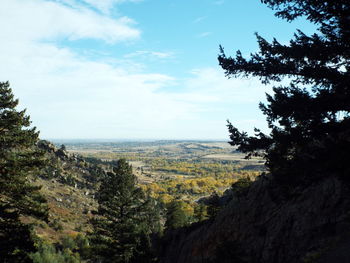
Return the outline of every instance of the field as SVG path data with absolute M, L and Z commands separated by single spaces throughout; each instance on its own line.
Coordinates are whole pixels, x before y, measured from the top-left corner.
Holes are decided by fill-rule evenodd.
M 40 224 L 35 231 L 42 237 L 51 242 L 56 242 L 65 236 L 72 236 L 89 231 L 91 227 L 89 220 L 97 208 L 97 204 L 94 197 L 99 183 L 93 179 L 97 171 L 109 170 L 116 160 L 124 158 L 132 165 L 134 173 L 137 177 L 139 186 L 157 200 L 163 212 L 162 217 L 164 222 L 166 208 L 169 203 L 175 200 L 181 202 L 181 208 L 186 214 L 189 223 L 198 221 L 195 211 L 200 207 L 199 200 L 203 200 L 213 195 L 223 195 L 226 190 L 239 179 L 248 177 L 253 180 L 264 168 L 262 159 L 245 160 L 243 154 L 238 152 L 226 142 L 202 141 L 158 141 L 136 142 L 99 142 L 53 141 L 56 145 L 55 151 L 49 144 L 47 157 L 51 160 L 50 168 L 46 170 L 46 175 L 36 179 L 36 184 L 42 186 L 42 191 L 48 201 L 50 208 L 50 224 Z M 65 145 L 66 153 L 62 158 L 58 149 Z M 201 218 L 206 218 L 206 211 Z
M 54 142 L 58 145 L 64 143 L 69 152 L 81 155 L 88 159 L 103 162 L 109 162 L 124 158 L 133 166 L 134 173 L 138 177 L 139 183 L 144 189 L 149 191 L 156 197 L 160 198 L 166 203 L 174 199 L 193 200 L 215 193 L 221 193 L 232 185 L 238 178 L 247 177 L 255 178 L 263 169 L 263 160 L 256 158 L 246 160 L 244 155 L 238 152 L 226 142 L 220 141 L 178 141 L 164 140 L 162 141 L 98 142 L 86 141 L 82 142 Z

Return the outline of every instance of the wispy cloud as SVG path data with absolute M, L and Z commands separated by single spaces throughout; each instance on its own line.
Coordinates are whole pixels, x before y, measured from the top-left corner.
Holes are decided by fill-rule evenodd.
M 193 23 L 199 23 L 206 19 L 208 17 L 206 16 L 201 16 L 203 17 L 199 17 L 193 20 Z
M 142 50 L 138 51 L 135 51 L 135 52 L 124 55 L 125 58 L 143 57 L 148 57 L 160 59 L 166 59 L 174 57 L 174 53 L 172 52 L 163 52 L 153 51 Z
M 259 80 L 255 79 L 227 79 L 221 69 L 208 67 L 210 68 L 202 68 L 191 70 L 191 77 L 185 80 L 183 84 L 186 88 L 187 93 L 183 96 L 193 95 L 193 97 L 198 96 L 203 98 L 207 98 L 208 102 L 221 102 L 219 103 L 232 102 L 248 103 L 252 102 L 255 103 L 259 102 L 259 99 L 264 98 L 264 92 L 270 88 L 265 89 L 261 88 L 261 84 Z
M 51 1 L 67 5 L 68 6 L 76 8 L 85 7 L 91 8 L 105 14 L 110 14 L 110 11 L 114 8 L 119 4 L 125 3 L 128 2 L 134 2 L 134 3 L 138 2 L 142 2 L 144 0 L 49 0 L 47 1 Z
M 202 38 L 210 36 L 212 33 L 213 32 L 204 32 L 197 35 L 198 38 Z
M 236 103 L 257 103 L 264 93 L 258 81 L 233 79 L 227 80 L 222 71 L 217 68 L 200 68 L 192 70 L 189 77 L 184 79 L 174 77 L 170 74 L 160 74 L 156 72 L 146 72 L 143 68 L 144 62 L 152 58 L 156 61 L 174 58 L 177 53 L 154 50 L 140 50 L 108 59 L 108 55 L 100 53 L 96 55 L 86 54 L 93 51 L 88 49 L 78 54 L 68 45 L 58 45 L 58 40 L 96 39 L 101 42 L 109 43 L 113 48 L 125 41 L 136 41 L 141 38 L 141 32 L 135 22 L 130 18 L 125 16 L 114 18 L 107 13 L 115 4 L 120 4 L 123 0 L 46 0 L 2 0 L 0 12 L 0 24 L 5 25 L 0 32 L 0 71 L 1 81 L 9 80 L 16 96 L 20 98 L 21 107 L 26 107 L 34 123 L 42 132 L 42 137 L 119 138 L 131 138 L 160 137 L 165 135 L 169 138 L 184 138 L 191 134 L 199 138 L 223 138 L 222 131 L 216 127 L 225 127 L 225 120 L 231 116 L 227 111 L 227 104 Z M 204 32 L 197 37 L 208 37 L 212 32 Z M 104 57 L 97 60 L 91 57 Z M 209 118 L 215 114 L 215 120 Z M 176 87 L 180 88 L 175 92 Z
M 117 4 L 123 3 L 126 2 L 140 2 L 143 0 L 83 0 L 84 2 L 101 11 L 102 12 L 107 13 Z
M 10 80 L 16 96 L 20 98 L 21 107 L 26 107 L 35 124 L 41 131 L 43 137 L 71 137 L 92 138 L 96 137 L 113 138 L 139 138 L 144 137 L 146 131 L 157 130 L 156 136 L 166 129 L 171 129 L 177 119 L 185 120 L 191 117 L 196 105 L 158 92 L 163 88 L 173 84 L 174 78 L 166 74 L 134 72 L 129 70 L 127 66 L 115 63 L 98 62 L 77 54 L 67 47 L 60 47 L 54 43 L 57 38 L 69 39 L 92 38 L 111 43 L 116 43 L 138 38 L 140 34 L 139 30 L 133 28 L 130 18 L 112 19 L 85 8 L 71 6 L 66 3 L 37 0 L 3 0 L 0 12 L 0 23 L 9 26 L 1 30 L 0 52 L 0 71 L 1 81 Z M 164 59 L 170 57 L 170 53 L 151 51 L 141 51 L 136 53 Z
M 121 66 L 114 66 L 101 62 L 96 62 L 83 59 L 66 49 L 59 48 L 46 44 L 23 45 L 19 43 L 15 45 L 9 46 L 0 45 L 3 51 L 0 55 L 1 62 L 0 74 L 10 80 L 16 96 L 20 97 L 21 105 L 27 108 L 35 124 L 42 132 L 42 136 L 78 137 L 91 138 L 97 137 L 110 138 L 120 137 L 125 138 L 142 137 L 142 131 L 154 129 L 160 131 L 167 125 L 174 123 L 179 119 L 188 119 L 195 112 L 193 104 L 157 91 L 175 82 L 173 78 L 167 75 L 154 73 L 131 73 Z
M 65 38 L 71 40 L 86 38 L 99 39 L 111 43 L 116 43 L 122 41 L 128 41 L 136 39 L 140 37 L 141 32 L 137 29 L 133 27 L 134 23 L 132 19 L 125 17 L 114 19 L 101 15 L 86 8 L 74 8 L 55 2 L 50 2 L 42 0 L 28 0 L 24 1 L 18 0 L 1 0 L 2 7 L 0 10 L 0 23 L 7 26 L 2 28 L 0 35 L 1 39 L 9 40 L 34 41 L 61 38 Z

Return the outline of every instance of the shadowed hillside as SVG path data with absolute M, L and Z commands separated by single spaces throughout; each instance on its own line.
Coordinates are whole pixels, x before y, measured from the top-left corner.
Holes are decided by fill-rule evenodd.
M 350 252 L 342 250 L 343 256 L 336 254 L 350 241 L 350 189 L 349 185 L 335 177 L 327 178 L 305 187 L 297 187 L 292 190 L 281 187 L 268 177 L 261 177 L 249 187 L 248 192 L 243 195 L 235 195 L 232 201 L 212 220 L 206 221 L 202 224 L 189 229 L 179 229 L 166 235 L 162 247 L 161 262 L 173 263 L 178 262 L 188 263 L 215 262 L 250 262 L 254 263 L 295 262 L 335 262 L 329 258 L 342 257 L 343 261 L 336 262 L 347 262 L 350 257 Z M 231 261 L 231 257 L 237 257 L 237 261 Z

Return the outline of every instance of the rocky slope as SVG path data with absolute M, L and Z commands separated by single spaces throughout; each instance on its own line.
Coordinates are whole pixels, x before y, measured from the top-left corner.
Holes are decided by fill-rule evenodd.
M 97 209 L 97 205 L 94 197 L 97 187 L 98 179 L 104 172 L 104 168 L 86 161 L 85 159 L 77 155 L 68 153 L 64 148 L 58 148 L 48 141 L 40 141 L 37 146 L 45 152 L 46 166 L 37 177 L 32 178 L 32 182 L 37 185 L 41 186 L 41 191 L 47 200 L 49 208 L 49 222 L 34 222 L 36 233 L 41 237 L 50 242 L 58 242 L 62 237 L 69 236 L 73 237 L 80 233 L 84 233 L 91 228 L 89 221 L 92 216 L 92 211 Z M 30 222 L 30 218 L 24 218 Z
M 253 183 L 246 194 L 234 196 L 233 200 L 222 210 L 215 219 L 184 229 L 179 229 L 165 236 L 161 252 L 161 263 L 238 262 L 267 263 L 326 262 L 350 262 L 350 189 L 349 185 L 335 177 L 330 177 L 314 183 L 311 185 L 288 190 L 276 184 L 269 177 L 261 177 Z

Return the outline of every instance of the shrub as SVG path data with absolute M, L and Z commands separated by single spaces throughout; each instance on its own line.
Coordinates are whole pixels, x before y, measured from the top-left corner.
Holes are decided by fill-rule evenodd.
M 253 181 L 251 180 L 249 176 L 248 176 L 244 178 L 240 178 L 237 182 L 233 183 L 231 188 L 233 192 L 236 196 L 241 196 L 246 194 Z
M 57 251 L 53 245 L 44 243 L 41 243 L 38 248 L 38 250 L 36 253 L 32 253 L 30 256 L 31 260 L 32 258 L 33 263 L 77 263 L 81 262 L 80 259 L 79 254 L 75 253 L 68 249 L 64 249 L 63 251 Z

